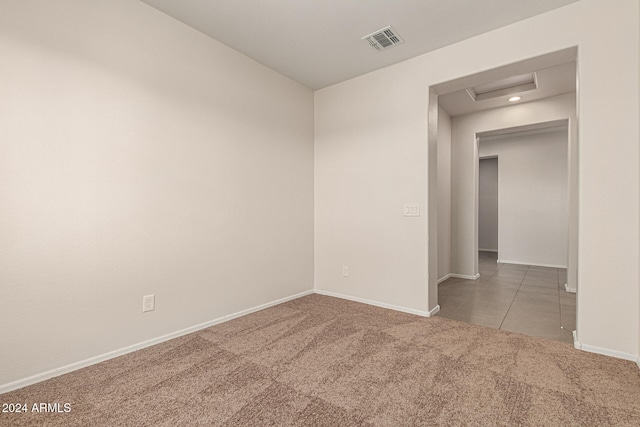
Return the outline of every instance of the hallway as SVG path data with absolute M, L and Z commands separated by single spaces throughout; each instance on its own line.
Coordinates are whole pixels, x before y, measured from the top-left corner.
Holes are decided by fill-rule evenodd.
M 573 343 L 572 332 L 575 328 L 576 306 L 576 295 L 565 291 L 566 269 L 497 263 L 497 254 L 490 252 L 479 252 L 479 266 L 480 278 L 475 281 L 450 277 L 438 286 L 438 301 L 441 308 L 438 315 L 446 318 L 569 343 Z

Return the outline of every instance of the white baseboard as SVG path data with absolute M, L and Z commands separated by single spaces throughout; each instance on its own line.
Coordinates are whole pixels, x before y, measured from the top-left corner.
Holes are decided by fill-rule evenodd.
M 444 281 L 452 277 L 452 276 L 450 273 L 448 274 L 443 277 L 439 279 L 438 279 L 436 284 L 439 284 Z
M 438 305 L 436 305 L 433 309 L 429 311 L 429 313 L 428 317 L 431 317 L 437 314 L 440 310 L 440 306 Z
M 564 287 L 566 291 L 567 292 L 576 294 L 575 293 L 578 291 L 576 290 L 578 289 L 569 287 L 567 283 L 565 283 Z
M 348 300 L 362 303 L 375 306 L 394 310 L 407 313 L 418 315 L 424 317 L 430 317 L 432 311 L 435 315 L 439 310 L 439 306 L 436 306 L 431 312 L 414 309 L 380 302 L 357 297 L 346 295 L 328 291 L 320 290 L 316 289 L 315 293 L 328 296 L 335 297 Z
M 491 249 L 479 248 L 478 251 L 487 252 L 499 253 L 497 249 Z
M 640 369 L 640 354 L 636 359 L 636 363 L 639 369 Z
M 227 315 L 196 325 L 139 343 L 70 364 L 6 384 L 0 385 L 0 394 L 6 393 L 21 388 L 55 377 L 68 373 L 126 354 L 148 347 L 221 323 L 255 312 L 298 298 L 314 293 L 313 289 L 300 293 L 286 297 Z
M 472 276 L 473 275 L 469 275 L 453 274 L 454 273 L 450 274 L 451 279 L 452 278 L 458 278 L 470 280 L 477 280 L 480 276 L 480 274 L 478 273 Z
M 498 259 L 497 261 L 498 263 L 511 264 L 524 265 L 541 267 L 558 268 L 562 268 L 566 269 L 568 267 L 565 265 L 546 264 L 527 262 L 529 261 L 522 261 L 510 260 Z
M 576 331 L 574 331 L 574 347 L 580 350 L 602 355 L 608 356 L 620 359 L 632 361 L 638 363 L 639 360 L 638 355 L 628 353 L 589 345 L 583 344 L 578 341 Z

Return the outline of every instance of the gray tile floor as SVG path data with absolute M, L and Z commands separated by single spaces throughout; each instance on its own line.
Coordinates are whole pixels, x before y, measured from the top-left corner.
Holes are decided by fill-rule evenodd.
M 563 289 L 566 282 L 566 269 L 497 263 L 497 253 L 479 252 L 480 278 L 476 281 L 454 278 L 448 279 L 440 284 L 438 291 L 439 315 L 447 318 L 564 342 L 573 343 L 571 331 L 575 330 L 576 307 L 575 294 L 568 293 Z

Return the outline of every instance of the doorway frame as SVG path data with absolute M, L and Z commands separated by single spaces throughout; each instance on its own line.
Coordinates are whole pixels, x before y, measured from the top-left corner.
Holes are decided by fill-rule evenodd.
M 571 207 L 571 196 L 578 196 L 573 192 L 577 192 L 577 186 L 572 191 L 572 167 L 572 161 L 571 156 L 572 142 L 571 127 L 572 117 L 567 117 L 554 120 L 528 123 L 512 127 L 500 128 L 476 132 L 474 136 L 475 140 L 475 147 L 474 151 L 477 167 L 475 175 L 474 191 L 475 205 L 474 232 L 476 235 L 475 239 L 476 267 L 479 263 L 479 244 L 478 246 L 479 227 L 479 163 L 482 158 L 479 153 L 480 151 L 480 142 L 482 137 L 506 135 L 519 135 L 554 129 L 555 128 L 561 128 L 567 132 L 567 139 L 566 143 L 567 153 L 567 216 L 566 220 L 567 226 L 567 264 L 566 268 L 568 272 L 572 266 L 569 265 L 571 251 L 577 247 L 577 239 L 572 240 L 570 237 L 570 230 L 572 222 Z M 486 156 L 483 158 L 499 158 L 497 154 L 496 156 Z M 563 285 L 567 292 L 572 292 L 567 289 L 567 282 Z M 574 179 L 578 178 L 576 169 Z M 500 241 L 498 235 L 498 248 Z
M 427 216 L 425 226 L 427 230 L 427 276 L 425 281 L 427 286 L 427 305 L 431 316 L 439 311 L 438 298 L 438 284 L 437 261 L 438 253 L 437 236 L 437 163 L 439 95 L 449 93 L 463 88 L 478 75 L 498 69 L 521 69 L 526 64 L 533 64 L 551 57 L 565 59 L 553 65 L 576 61 L 575 78 L 576 85 L 575 98 L 575 118 L 569 117 L 562 118 L 569 121 L 569 166 L 568 173 L 572 177 L 568 187 L 570 204 L 568 218 L 570 228 L 568 245 L 567 270 L 567 280 L 573 282 L 575 287 L 566 291 L 577 293 L 578 283 L 578 232 L 572 237 L 572 228 L 578 231 L 579 209 L 579 135 L 578 131 L 580 99 L 580 60 L 578 45 L 559 50 L 545 53 L 510 64 L 498 64 L 493 68 L 477 73 L 432 84 L 427 87 L 427 145 L 426 149 L 427 183 L 426 188 Z M 478 268 L 478 258 L 477 229 L 478 225 L 477 208 L 477 196 L 478 192 L 476 187 L 475 196 L 473 244 L 475 253 L 473 270 L 477 276 Z M 475 161 L 473 166 L 477 186 L 479 162 Z M 579 297 L 576 301 L 576 330 L 580 311 L 579 304 Z M 574 345 L 579 349 L 578 334 L 574 330 Z M 474 143 L 475 158 L 478 158 L 478 146 Z M 575 208 L 571 209 L 572 203 Z M 574 186 L 571 181 L 575 181 Z

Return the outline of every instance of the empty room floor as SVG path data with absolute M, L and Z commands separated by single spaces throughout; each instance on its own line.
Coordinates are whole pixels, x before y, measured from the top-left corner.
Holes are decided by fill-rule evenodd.
M 479 252 L 479 266 L 480 278 L 474 281 L 456 278 L 450 278 L 440 284 L 438 290 L 439 316 L 446 318 L 568 343 L 574 343 L 571 331 L 575 330 L 576 307 L 575 294 L 566 292 L 564 288 L 566 281 L 566 269 L 497 263 L 497 253 Z

